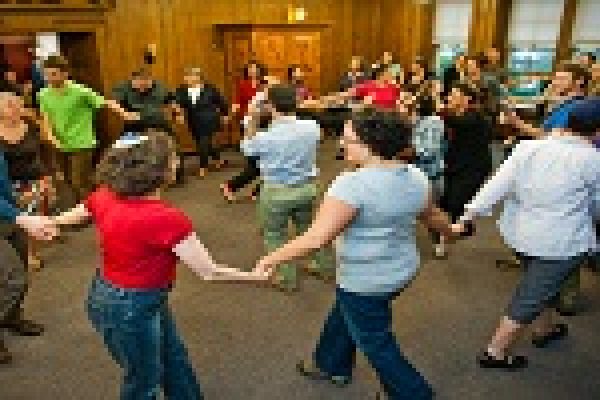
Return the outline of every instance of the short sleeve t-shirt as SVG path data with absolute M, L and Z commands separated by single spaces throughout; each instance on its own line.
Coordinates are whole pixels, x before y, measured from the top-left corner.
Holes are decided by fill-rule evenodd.
M 96 111 L 105 104 L 105 98 L 87 87 L 67 80 L 63 89 L 48 87 L 41 90 L 38 97 L 41 112 L 47 116 L 52 126 L 53 132 L 61 147 L 61 151 L 70 152 L 95 148 L 97 143 L 93 125 Z
M 400 90 L 398 86 L 394 84 L 379 84 L 374 81 L 369 81 L 356 86 L 356 95 L 360 98 L 370 97 L 375 106 L 387 109 L 392 109 L 396 107 L 396 103 L 400 95 Z
M 246 138 L 241 143 L 242 150 L 246 156 L 259 158 L 259 165 L 262 179 L 266 183 L 285 185 L 297 185 L 309 182 L 319 174 L 316 164 L 317 152 L 320 136 L 320 125 L 314 120 L 302 120 L 295 117 L 284 117 L 272 122 L 267 130 L 258 132 L 254 137 Z
M 115 285 L 124 288 L 146 289 L 167 288 L 175 278 L 175 271 L 177 260 L 173 248 L 193 232 L 192 223 L 182 212 L 157 199 L 133 198 L 120 197 L 108 188 L 101 187 L 89 196 L 85 202 L 85 207 L 89 211 L 96 226 L 102 253 L 102 276 Z
M 396 167 L 370 167 L 344 173 L 337 177 L 331 185 L 327 195 L 346 203 L 357 210 L 357 215 L 344 231 L 336 244 L 336 252 L 339 267 L 338 278 L 338 285 L 346 291 L 369 294 L 391 293 L 405 287 L 416 275 L 419 259 L 415 239 L 415 220 L 426 205 L 429 189 L 428 179 L 421 171 L 410 165 L 401 165 Z

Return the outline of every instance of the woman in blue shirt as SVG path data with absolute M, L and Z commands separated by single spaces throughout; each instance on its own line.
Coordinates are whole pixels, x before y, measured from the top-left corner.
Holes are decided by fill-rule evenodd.
M 428 180 L 422 172 L 408 163 L 413 151 L 411 147 L 412 127 L 394 114 L 375 111 L 368 111 L 354 117 L 346 123 L 341 143 L 347 161 L 357 167 L 355 171 L 342 173 L 332 184 L 321 205 L 316 217 L 308 231 L 262 259 L 257 266 L 257 270 L 269 273 L 282 263 L 311 253 L 337 239 L 336 250 L 339 265 L 335 304 L 326 322 L 312 362 L 302 362 L 297 366 L 303 375 L 312 378 L 329 380 L 339 385 L 347 384 L 351 379 L 356 349 L 362 350 L 378 375 L 390 400 L 420 400 L 433 398 L 432 389 L 424 378 L 404 357 L 398 347 L 391 329 L 391 303 L 416 276 L 419 260 L 415 239 L 415 220 L 420 219 L 433 229 L 451 235 L 448 218 L 432 204 Z

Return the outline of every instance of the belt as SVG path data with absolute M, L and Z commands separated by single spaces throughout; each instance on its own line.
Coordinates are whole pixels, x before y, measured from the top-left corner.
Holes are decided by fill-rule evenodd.
M 266 182 L 263 182 L 263 187 L 280 188 L 294 188 L 303 186 L 316 183 L 315 182 L 315 178 L 310 180 L 298 183 L 290 184 L 282 184 Z

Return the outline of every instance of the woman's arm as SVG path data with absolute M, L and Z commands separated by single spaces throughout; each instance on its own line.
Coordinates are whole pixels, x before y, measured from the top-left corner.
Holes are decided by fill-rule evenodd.
M 230 281 L 247 280 L 260 280 L 265 278 L 252 272 L 244 272 L 234 268 L 230 268 L 221 266 L 216 263 L 204 245 L 200 241 L 194 232 L 174 247 L 173 251 L 194 273 L 206 280 L 226 280 Z
M 453 236 L 453 233 L 450 220 L 447 214 L 437 207 L 434 203 L 430 194 L 429 198 L 426 206 L 419 216 L 419 220 L 425 224 L 428 228 L 441 234 L 446 237 L 450 237 Z
M 277 250 L 262 258 L 257 265 L 256 271 L 262 273 L 266 273 L 270 274 L 272 269 L 281 264 L 307 255 L 325 246 L 335 239 L 353 219 L 358 211 L 353 207 L 335 198 L 326 196 L 323 201 L 311 226 L 303 235 L 296 238 Z
M 83 203 L 81 203 L 76 206 L 70 210 L 66 211 L 55 217 L 53 217 L 53 221 L 58 225 L 76 225 L 81 224 L 87 222 L 91 215 Z

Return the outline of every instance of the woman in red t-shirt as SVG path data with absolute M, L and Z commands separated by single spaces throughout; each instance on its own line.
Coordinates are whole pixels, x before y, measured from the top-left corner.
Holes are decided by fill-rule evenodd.
M 160 199 L 161 188 L 173 182 L 179 161 L 176 155 L 173 141 L 166 133 L 152 132 L 147 136 L 134 136 L 121 139 L 110 149 L 99 164 L 97 172 L 98 189 L 81 204 L 54 219 L 58 225 L 79 224 L 91 219 L 96 224 L 102 255 L 102 265 L 92 283 L 87 302 L 88 315 L 94 327 L 103 337 L 108 350 L 124 371 L 121 399 L 126 400 L 157 398 L 161 386 L 169 398 L 201 399 L 202 394 L 184 345 L 178 333 L 168 305 L 168 295 L 175 280 L 176 264 L 179 259 L 202 278 L 210 280 L 254 280 L 265 279 L 254 274 L 217 265 L 194 233 L 192 223 L 186 215 Z
M 354 99 L 359 100 L 362 105 L 370 106 L 385 110 L 396 110 L 402 93 L 400 82 L 397 82 L 391 69 L 386 68 L 376 72 L 376 80 L 370 80 L 356 85 L 343 92 L 322 97 L 320 100 L 322 106 L 326 107 L 332 103 L 344 103 Z

